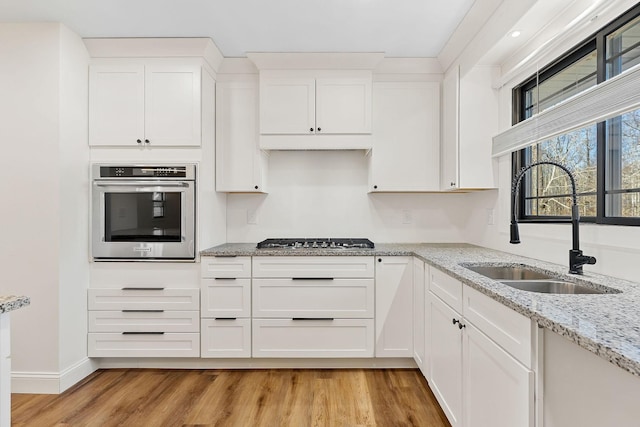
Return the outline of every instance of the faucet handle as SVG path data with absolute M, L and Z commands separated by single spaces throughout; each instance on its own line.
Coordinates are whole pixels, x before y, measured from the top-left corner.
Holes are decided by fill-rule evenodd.
M 583 274 L 582 266 L 585 264 L 596 264 L 596 258 L 591 256 L 583 255 L 582 251 L 577 249 L 573 249 L 569 251 L 569 264 L 570 268 L 569 273 L 574 274 Z

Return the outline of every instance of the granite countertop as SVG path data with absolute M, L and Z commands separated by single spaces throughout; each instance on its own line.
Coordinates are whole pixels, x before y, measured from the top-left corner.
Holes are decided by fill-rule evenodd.
M 0 296 L 0 313 L 3 313 L 15 310 L 30 305 L 30 298 L 23 296 Z
M 242 243 L 230 243 L 203 250 L 200 256 L 307 256 L 311 255 L 322 256 L 336 255 L 345 256 L 415 256 L 520 313 L 534 320 L 537 324 L 558 334 L 635 375 L 640 375 L 640 284 L 589 272 L 587 265 L 583 276 L 569 275 L 567 265 L 560 265 L 468 244 L 376 244 L 376 249 L 316 249 L 302 250 L 280 249 L 256 249 L 256 244 Z M 463 266 L 474 264 L 524 264 L 568 281 L 579 283 L 584 282 L 591 286 L 620 293 L 568 295 L 536 293 L 518 290 L 469 270 Z

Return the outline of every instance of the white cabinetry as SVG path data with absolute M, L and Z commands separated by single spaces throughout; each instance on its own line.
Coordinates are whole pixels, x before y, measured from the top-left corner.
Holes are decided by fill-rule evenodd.
M 217 82 L 216 91 L 216 191 L 223 192 L 265 192 L 267 159 L 267 155 L 259 149 L 259 122 L 258 101 L 259 97 L 257 77 L 244 78 L 236 77 L 230 77 L 226 80 Z
M 357 136 L 370 135 L 372 124 L 372 75 L 371 71 L 350 70 L 340 71 L 326 70 L 322 71 L 304 70 L 266 70 L 260 72 L 260 117 L 261 149 L 343 149 L 370 148 L 370 138 L 358 139 Z
M 413 351 L 413 358 L 421 372 L 426 376 L 426 370 L 427 366 L 426 361 L 426 309 L 425 305 L 426 301 L 425 297 L 428 292 L 427 283 L 425 280 L 425 270 L 426 266 L 424 262 L 417 258 L 413 258 Z
M 206 358 L 239 357 L 251 357 L 251 257 L 202 257 L 201 265 L 201 357 Z
M 440 191 L 440 82 L 375 82 L 373 88 L 373 146 L 370 156 L 369 192 Z
M 443 80 L 442 115 L 441 178 L 441 190 L 496 188 L 491 153 L 492 138 L 498 131 L 499 108 L 498 91 L 492 88 L 493 78 L 500 72 L 496 67 L 484 66 L 476 66 L 462 76 L 459 67 L 455 66 L 446 73 Z
M 413 318 L 412 309 L 413 275 L 412 257 L 386 256 L 377 258 L 376 269 L 376 357 L 413 357 Z
M 535 326 L 530 320 L 481 293 L 432 267 L 430 285 L 431 298 L 430 303 L 430 359 L 429 380 L 435 395 L 442 407 L 452 426 L 517 426 L 530 427 L 534 425 L 534 387 L 533 356 L 535 347 L 532 330 Z
M 374 276 L 373 257 L 308 256 L 298 257 L 259 257 L 253 257 L 253 316 L 252 353 L 254 357 L 374 357 Z
M 11 351 L 10 347 L 11 343 L 10 330 L 10 313 L 0 313 L 0 426 L 11 426 Z
M 89 78 L 89 143 L 93 146 L 199 146 L 201 142 L 201 64 L 184 60 L 163 59 L 153 60 L 111 60 L 97 61 L 90 67 Z
M 88 349 L 88 357 L 198 357 L 200 353 L 198 312 L 199 304 L 199 289 L 142 287 L 125 287 L 120 289 L 108 288 L 89 288 L 88 297 L 89 320 Z

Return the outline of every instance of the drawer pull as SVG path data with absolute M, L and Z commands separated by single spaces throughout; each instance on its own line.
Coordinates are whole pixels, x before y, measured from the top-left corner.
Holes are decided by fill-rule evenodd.
M 162 335 L 165 333 L 163 332 L 122 332 L 122 335 Z
M 318 277 L 293 277 L 292 280 L 311 280 L 309 281 L 318 280 L 334 280 L 334 278 Z
M 164 310 L 160 310 L 152 309 L 147 310 L 141 309 L 143 310 L 136 310 L 126 309 L 121 311 L 124 313 L 160 313 L 164 312 Z
M 213 257 L 218 258 L 235 258 L 238 256 L 236 255 L 216 255 Z
M 215 320 L 237 320 L 237 318 L 235 317 L 216 317 Z
M 299 317 L 295 317 L 291 319 L 295 321 L 308 321 L 315 320 L 328 321 L 332 321 L 335 319 L 333 318 L 317 318 Z
M 235 276 L 234 278 L 217 277 L 215 277 L 214 280 L 236 280 Z
M 124 290 L 132 290 L 141 291 L 139 290 L 146 291 L 154 291 L 163 290 L 166 288 L 162 287 L 125 287 L 121 289 Z

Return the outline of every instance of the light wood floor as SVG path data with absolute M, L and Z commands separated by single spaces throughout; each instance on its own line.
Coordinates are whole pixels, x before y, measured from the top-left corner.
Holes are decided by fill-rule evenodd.
M 436 427 L 449 425 L 422 375 L 416 370 L 362 369 L 318 370 L 285 369 L 271 370 L 169 370 L 109 369 L 96 372 L 72 388 L 59 395 L 12 394 L 12 426 L 226 426 L 249 427 L 366 426 L 395 427 L 404 426 Z

